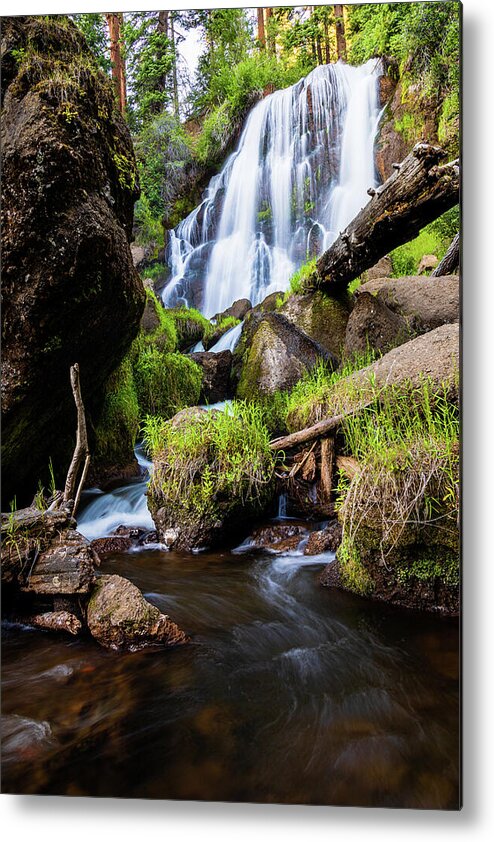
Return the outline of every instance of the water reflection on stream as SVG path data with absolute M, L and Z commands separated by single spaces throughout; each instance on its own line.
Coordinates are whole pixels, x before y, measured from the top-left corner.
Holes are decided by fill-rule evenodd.
M 4 623 L 3 664 L 3 791 L 10 792 L 217 800 L 454 808 L 458 801 L 458 624 L 386 607 L 319 587 L 317 580 L 324 559 L 265 553 L 224 553 L 184 556 L 150 550 L 113 556 L 103 567 L 133 580 L 156 606 L 168 613 L 194 638 L 190 647 L 118 655 L 106 652 L 90 641 L 76 641 Z

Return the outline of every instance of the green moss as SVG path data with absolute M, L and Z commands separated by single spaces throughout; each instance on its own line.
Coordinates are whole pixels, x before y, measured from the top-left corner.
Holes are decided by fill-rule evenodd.
M 458 90 L 454 90 L 443 101 L 440 113 L 438 127 L 438 138 L 439 142 L 448 152 L 452 156 L 459 155 L 459 137 L 460 103 Z
M 150 415 L 158 415 L 164 418 L 170 418 L 182 408 L 198 404 L 202 380 L 202 369 L 190 359 L 179 353 L 163 353 L 155 345 L 141 350 L 134 363 L 134 377 L 141 416 Z
M 139 337 L 139 341 L 142 348 L 151 346 L 155 346 L 164 352 L 169 352 L 174 351 L 177 347 L 179 337 L 173 312 L 165 309 L 153 290 L 146 288 L 146 307 L 149 311 L 147 320 L 143 317 L 143 326 Z
M 184 307 L 170 311 L 170 314 L 174 320 L 176 328 L 179 349 L 184 350 L 202 340 L 209 335 L 212 329 L 211 323 L 197 309 Z
M 442 552 L 433 552 L 433 548 L 429 548 L 424 554 L 420 554 L 410 563 L 402 562 L 397 565 L 397 578 L 400 584 L 407 585 L 414 580 L 422 582 L 433 582 L 438 581 L 453 587 L 457 587 L 460 581 L 459 562 L 459 555 L 442 550 Z
M 341 582 L 343 586 L 354 593 L 364 596 L 370 595 L 374 587 L 372 579 L 362 563 L 359 552 L 356 547 L 354 542 L 345 535 L 337 552 Z
M 406 111 L 401 118 L 394 121 L 394 127 L 395 131 L 401 134 L 407 144 L 412 145 L 416 142 L 423 136 L 425 125 L 423 116 L 415 112 Z
M 139 411 L 130 358 L 128 356 L 111 376 L 108 382 L 102 411 L 95 431 L 96 439 L 94 455 L 94 462 L 99 465 L 103 464 L 116 464 L 130 461 L 133 457 L 133 452 L 139 427 Z

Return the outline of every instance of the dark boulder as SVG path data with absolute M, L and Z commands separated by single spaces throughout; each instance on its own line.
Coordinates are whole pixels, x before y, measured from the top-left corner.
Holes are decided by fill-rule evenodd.
M 222 313 L 215 316 L 214 320 L 218 322 L 228 317 L 240 320 L 244 319 L 246 315 L 252 308 L 252 304 L 250 300 L 244 298 L 236 301 Z
M 55 471 L 65 471 L 71 454 L 75 420 L 68 368 L 76 361 L 80 366 L 82 391 L 88 413 L 97 418 L 105 382 L 123 357 L 136 334 L 144 302 L 144 292 L 129 249 L 134 203 L 138 195 L 137 176 L 130 134 L 116 106 L 111 83 L 96 66 L 82 35 L 69 20 L 59 17 L 48 18 L 21 17 L 2 19 L 2 81 L 5 92 L 2 111 L 2 331 L 3 341 L 2 420 L 3 498 L 8 501 L 23 488 L 31 495 L 52 456 Z
M 393 311 L 384 303 L 373 295 L 367 292 L 361 292 L 358 296 L 355 306 L 348 321 L 345 338 L 345 355 L 349 357 L 359 354 L 365 354 L 368 349 L 383 353 L 411 339 L 411 332 L 405 319 Z
M 231 396 L 230 383 L 230 378 L 232 363 L 232 353 L 228 350 L 216 353 L 210 352 L 198 352 L 190 354 L 190 358 L 201 367 L 203 376 L 201 390 L 200 403 L 205 403 L 212 404 L 226 399 Z
M 460 315 L 460 281 L 457 275 L 435 276 L 412 276 L 400 278 L 382 278 L 371 281 L 359 289 L 358 294 L 372 293 L 380 301 L 395 313 L 406 319 L 415 334 L 424 333 L 445 324 L 458 322 Z

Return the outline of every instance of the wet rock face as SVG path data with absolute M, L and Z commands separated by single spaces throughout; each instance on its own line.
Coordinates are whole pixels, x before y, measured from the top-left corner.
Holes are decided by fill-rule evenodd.
M 104 647 L 112 649 L 137 649 L 152 643 L 170 646 L 187 643 L 187 635 L 166 615 L 161 614 L 159 610 L 146 601 L 137 587 L 127 580 L 117 575 L 105 575 L 99 579 L 89 601 L 87 608 L 87 624 L 92 636 Z
M 70 457 L 75 423 L 68 369 L 75 361 L 80 364 L 82 392 L 89 414 L 97 415 L 104 383 L 123 357 L 137 331 L 144 303 L 143 287 L 133 265 L 129 246 L 134 202 L 138 195 L 134 157 L 129 132 L 116 108 L 110 82 L 94 66 L 83 38 L 71 23 L 62 19 L 13 18 L 2 20 L 4 94 L 2 113 L 2 299 L 3 374 L 2 379 L 3 473 L 4 501 L 16 494 L 19 505 L 22 487 L 31 495 L 51 456 L 56 470 L 65 471 Z M 52 80 L 54 63 L 63 68 L 63 79 Z
M 200 402 L 212 404 L 226 399 L 230 397 L 230 376 L 232 364 L 232 354 L 230 350 L 226 350 L 218 353 L 210 352 L 198 352 L 190 354 L 190 358 L 201 367 L 203 375 L 200 398 Z
M 312 339 L 289 320 L 285 315 L 273 313 L 255 314 L 250 318 L 234 356 L 240 369 L 237 396 L 242 399 L 251 399 L 258 395 L 268 395 L 280 390 L 290 389 L 305 374 L 321 361 L 325 362 L 330 370 L 334 370 L 338 364 L 337 358 L 320 344 Z

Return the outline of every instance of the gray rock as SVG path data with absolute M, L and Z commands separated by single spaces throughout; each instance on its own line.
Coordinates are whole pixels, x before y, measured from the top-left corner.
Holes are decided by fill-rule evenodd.
M 112 649 L 137 649 L 150 644 L 162 644 L 168 646 L 187 643 L 187 636 L 168 616 L 160 613 L 159 609 L 153 606 L 145 600 L 138 588 L 125 578 L 117 575 L 106 575 L 99 578 L 87 606 L 87 623 L 92 636 L 104 647 Z

